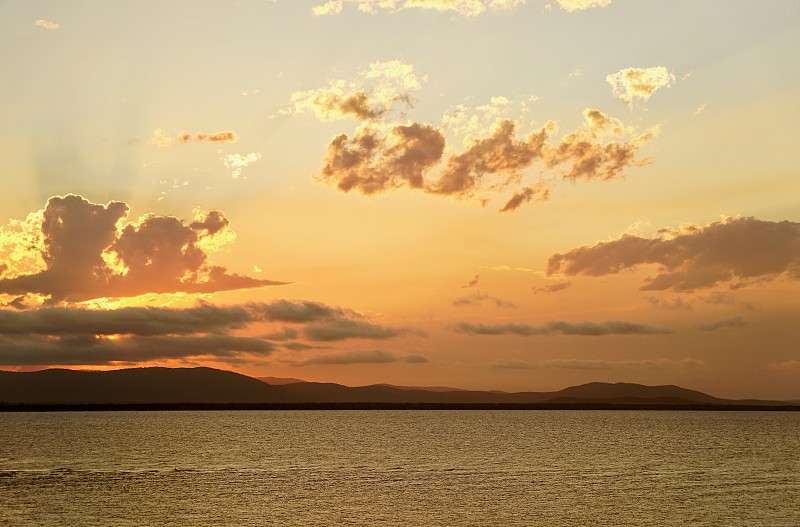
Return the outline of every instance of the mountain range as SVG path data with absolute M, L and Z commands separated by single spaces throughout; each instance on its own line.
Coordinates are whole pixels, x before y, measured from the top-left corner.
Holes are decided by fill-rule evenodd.
M 608 383 L 594 382 L 553 392 L 518 392 L 474 391 L 443 387 L 410 387 L 387 385 L 352 387 L 330 383 L 305 382 L 299 379 L 255 378 L 233 372 L 203 367 L 195 368 L 172 368 L 153 367 L 103 371 L 80 371 L 64 369 L 51 369 L 33 372 L 14 372 L 0 371 L 0 405 L 208 405 L 307 404 L 450 405 L 568 405 L 572 404 L 637 405 L 702 405 L 706 406 L 745 405 L 775 405 L 800 406 L 795 403 L 784 401 L 728 400 L 672 385 L 650 386 L 628 383 Z

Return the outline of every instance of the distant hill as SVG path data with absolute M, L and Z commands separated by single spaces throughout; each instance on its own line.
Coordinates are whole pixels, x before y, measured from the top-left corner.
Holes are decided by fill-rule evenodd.
M 299 383 L 308 382 L 301 379 L 294 378 L 290 378 L 278 377 L 266 376 L 268 377 L 254 377 L 257 379 L 268 384 L 273 385 L 281 385 Z
M 26 404 L 198 404 L 304 403 L 473 404 L 529 404 L 542 403 L 565 404 L 707 405 L 742 404 L 781 404 L 767 401 L 734 401 L 719 399 L 704 393 L 673 386 L 649 386 L 627 383 L 590 383 L 553 392 L 523 392 L 513 393 L 463 390 L 435 387 L 430 389 L 381 385 L 351 387 L 330 383 L 292 382 L 269 384 L 263 380 L 227 371 L 208 368 L 166 368 L 154 367 L 106 371 L 81 371 L 54 369 L 31 372 L 0 372 L 0 403 Z

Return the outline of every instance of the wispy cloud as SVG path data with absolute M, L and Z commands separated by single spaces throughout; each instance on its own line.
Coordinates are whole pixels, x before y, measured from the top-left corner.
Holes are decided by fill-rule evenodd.
M 733 317 L 706 322 L 698 323 L 696 327 L 702 331 L 715 331 L 737 329 L 744 327 L 746 324 L 744 320 L 741 316 L 735 316 Z
M 34 23 L 34 27 L 38 27 L 43 29 L 52 31 L 60 29 L 60 24 L 55 22 L 50 21 L 43 19 L 37 19 Z
M 222 131 L 210 134 L 204 133 L 198 133 L 194 134 L 187 132 L 183 132 L 174 136 L 161 129 L 154 130 L 153 144 L 159 148 L 163 148 L 178 144 L 184 144 L 192 142 L 207 143 L 229 143 L 236 142 L 238 139 L 237 133 L 230 131 Z
M 540 326 L 510 323 L 489 325 L 461 322 L 456 326 L 455 330 L 472 335 L 490 335 L 494 336 L 503 335 L 531 336 L 554 335 L 558 334 L 565 335 L 590 336 L 659 334 L 672 333 L 668 329 L 636 323 L 621 321 L 609 321 L 601 323 L 586 322 L 576 323 L 561 321 L 553 321 Z
M 312 11 L 316 16 L 333 15 L 341 13 L 345 4 L 352 4 L 361 12 L 373 14 L 382 11 L 395 12 L 406 9 L 423 9 L 444 12 L 453 12 L 466 17 L 477 16 L 489 10 L 508 10 L 524 4 L 526 0 L 328 0 L 328 1 L 313 7 Z
M 377 349 L 375 350 L 359 350 L 336 353 L 324 354 L 313 356 L 303 360 L 290 362 L 291 365 L 301 367 L 315 365 L 342 365 L 365 364 L 380 364 L 404 362 L 414 364 L 420 364 L 429 362 L 426 357 L 419 355 L 402 355 Z

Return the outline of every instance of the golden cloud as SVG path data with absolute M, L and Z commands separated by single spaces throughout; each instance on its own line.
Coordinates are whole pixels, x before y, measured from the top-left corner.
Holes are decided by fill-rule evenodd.
M 508 10 L 524 4 L 526 0 L 330 0 L 311 9 L 315 15 L 331 15 L 341 13 L 344 4 L 354 4 L 359 11 L 366 13 L 375 13 L 382 10 L 394 12 L 405 9 L 426 9 L 443 12 L 450 11 L 465 16 L 475 16 L 490 10 Z
M 207 251 L 214 246 L 216 237 L 225 238 L 230 232 L 228 221 L 220 211 L 211 211 L 187 225 L 175 217 L 147 215 L 134 222 L 123 223 L 129 209 L 125 203 L 113 201 L 105 205 L 92 203 L 79 195 L 51 197 L 41 215 L 42 221 L 29 224 L 40 228 L 41 241 L 30 245 L 31 232 L 17 225 L 5 230 L 4 249 L 18 256 L 6 262 L 7 268 L 0 279 L 0 293 L 11 295 L 41 295 L 47 303 L 78 302 L 104 297 L 127 297 L 150 293 L 200 293 L 284 284 L 230 273 L 223 267 L 209 264 Z M 43 265 L 30 265 L 40 257 Z
M 568 12 L 572 12 L 584 10 L 599 7 L 607 7 L 611 2 L 611 0 L 556 0 L 561 8 Z
M 646 68 L 627 68 L 606 77 L 607 82 L 612 86 L 614 96 L 630 105 L 636 97 L 646 102 L 657 89 L 670 87 L 675 82 L 676 78 L 674 74 L 668 71 L 665 66 Z

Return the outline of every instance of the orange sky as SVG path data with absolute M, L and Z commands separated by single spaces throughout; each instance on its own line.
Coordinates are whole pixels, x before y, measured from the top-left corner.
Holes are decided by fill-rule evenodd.
M 50 2 L 0 4 L 0 59 L 5 80 L 0 90 L 0 164 L 5 184 L 0 211 L 0 368 L 17 369 L 208 365 L 247 373 L 358 385 L 376 383 L 511 390 L 552 390 L 595 380 L 675 384 L 723 397 L 800 399 L 800 179 L 794 158 L 800 73 L 794 53 L 800 44 L 800 6 L 796 1 L 639 3 L 616 0 L 402 1 L 246 0 L 196 3 L 190 18 L 179 4 L 104 5 Z

